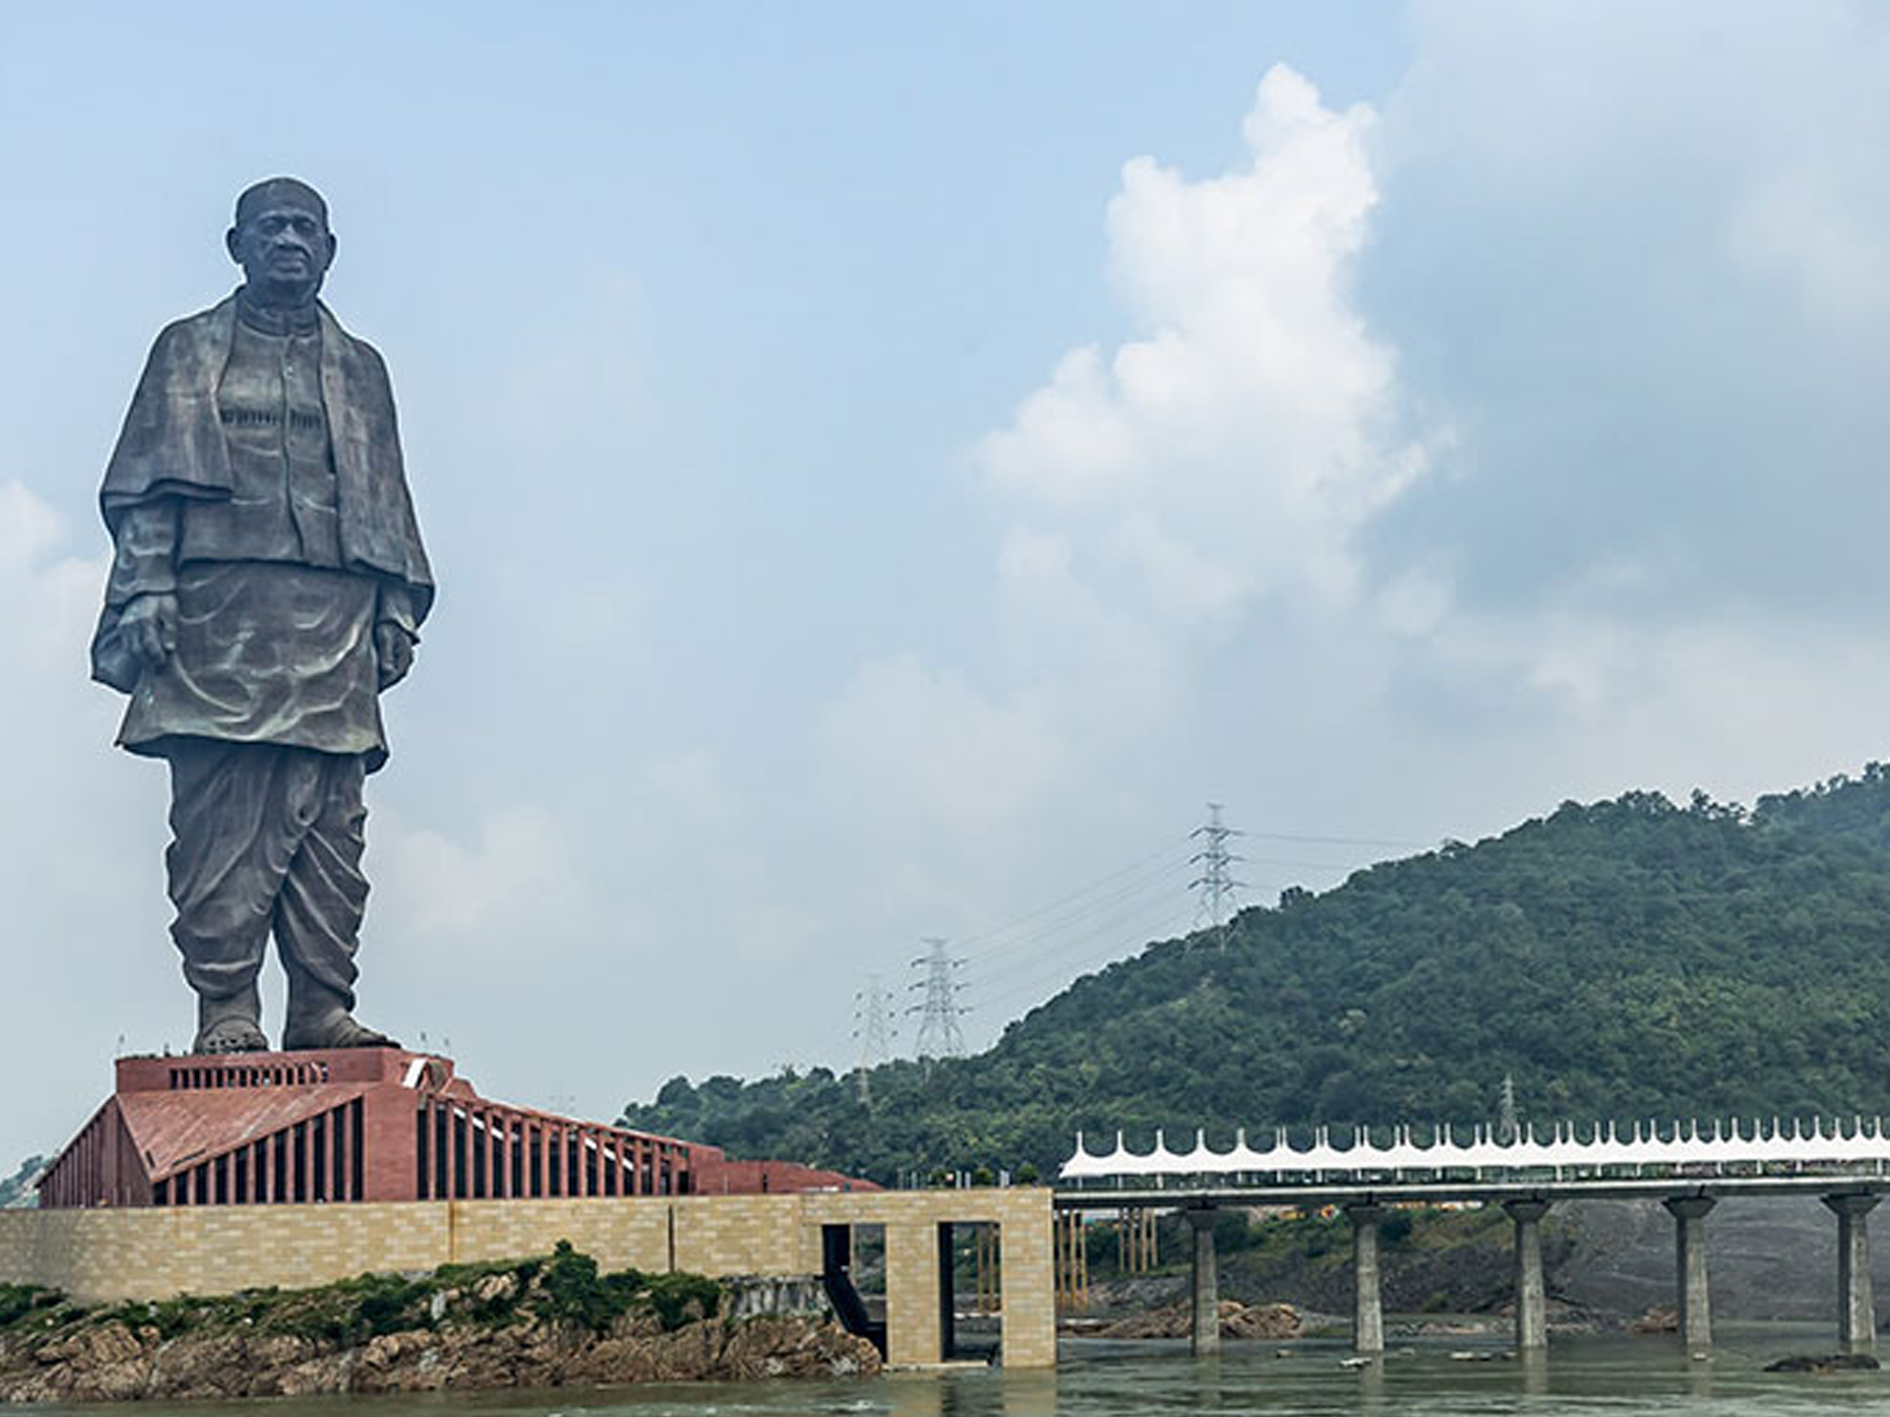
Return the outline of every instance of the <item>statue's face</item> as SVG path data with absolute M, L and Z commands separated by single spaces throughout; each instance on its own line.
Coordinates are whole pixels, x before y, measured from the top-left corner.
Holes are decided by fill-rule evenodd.
M 226 241 L 231 255 L 242 267 L 249 285 L 260 295 L 298 301 L 309 299 L 317 292 L 335 254 L 336 243 L 323 215 L 291 194 L 270 197 L 256 204 L 229 233 Z

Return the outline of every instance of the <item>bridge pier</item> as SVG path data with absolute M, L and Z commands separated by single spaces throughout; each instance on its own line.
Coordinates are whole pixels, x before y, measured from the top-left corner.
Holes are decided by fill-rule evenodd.
M 1676 1305 L 1681 1343 L 1689 1353 L 1709 1349 L 1712 1343 L 1707 1262 L 1705 1253 L 1704 1218 L 1716 1203 L 1712 1197 L 1669 1197 L 1662 1204 L 1675 1219 L 1676 1267 Z
M 1850 1354 L 1874 1354 L 1876 1343 L 1876 1324 L 1870 1267 L 1867 1215 L 1881 1200 L 1876 1194 L 1853 1193 L 1823 1196 L 1822 1202 L 1837 1215 L 1839 1224 L 1838 1255 L 1839 1342 L 1843 1352 Z
M 1515 1303 L 1515 1340 L 1518 1351 L 1526 1353 L 1547 1348 L 1546 1307 L 1546 1289 L 1542 1257 L 1540 1222 L 1550 1206 L 1547 1200 L 1507 1200 L 1502 1204 L 1514 1223 Z
M 1354 1352 L 1360 1355 L 1381 1355 L 1385 1349 L 1381 1299 L 1378 1242 L 1382 1206 L 1370 1203 L 1346 1205 L 1345 1214 L 1352 1227 L 1354 1280 Z
M 1221 1339 L 1219 1316 L 1217 1261 L 1214 1230 L 1218 1212 L 1211 1209 L 1185 1211 L 1185 1218 L 1192 1231 L 1192 1276 L 1191 1353 L 1197 1356 L 1218 1355 Z

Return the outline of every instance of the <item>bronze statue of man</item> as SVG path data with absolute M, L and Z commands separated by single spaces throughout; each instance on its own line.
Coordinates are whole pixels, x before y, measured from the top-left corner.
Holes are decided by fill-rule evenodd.
M 284 1049 L 391 1046 L 392 1041 L 353 1019 L 356 950 L 365 901 L 363 783 L 387 758 L 378 694 L 406 676 L 434 590 L 405 478 L 390 384 L 379 353 L 343 330 L 317 296 L 337 248 L 323 199 L 303 182 L 277 177 L 242 193 L 225 244 L 246 278 L 231 298 L 163 329 L 153 347 L 104 478 L 100 504 L 116 550 L 92 655 L 94 677 L 131 697 L 117 742 L 131 752 L 168 760 L 172 782 L 169 894 L 177 912 L 171 931 L 199 1005 L 195 1052 L 266 1050 L 257 980 L 271 933 L 288 980 Z

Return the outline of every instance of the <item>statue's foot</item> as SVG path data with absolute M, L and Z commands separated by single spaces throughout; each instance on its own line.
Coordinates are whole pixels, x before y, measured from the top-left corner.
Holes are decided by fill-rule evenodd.
M 207 1024 L 198 1031 L 192 1050 L 197 1054 L 226 1054 L 268 1051 L 268 1040 L 256 1022 L 245 1018 L 229 1017 Z
M 309 1020 L 291 1019 L 285 1026 L 282 1044 L 284 1049 L 290 1051 L 385 1047 L 396 1048 L 400 1046 L 395 1040 L 361 1024 L 346 1011 L 338 1008 Z

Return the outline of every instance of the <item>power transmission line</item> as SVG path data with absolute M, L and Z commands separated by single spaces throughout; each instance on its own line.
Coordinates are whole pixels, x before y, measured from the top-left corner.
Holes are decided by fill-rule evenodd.
M 1139 909 L 1155 903 L 1171 904 L 1186 897 L 1186 861 L 1179 861 L 1162 873 L 1125 882 L 1081 901 L 1039 924 L 1022 943 L 1029 947 L 990 957 L 979 965 L 980 985 L 1022 970 L 1037 970 L 1044 958 L 1063 948 L 1072 936 L 1080 942 L 1096 933 L 1098 919 L 1114 919 L 1125 909 Z
M 1181 930 L 1190 920 L 1192 907 L 1183 904 L 1177 911 L 1172 902 L 1153 902 L 1107 923 L 1105 927 L 1062 946 L 1062 958 L 1045 970 L 1008 981 L 994 992 L 977 991 L 979 1004 L 988 1007 L 1040 993 L 1046 988 L 1065 989 L 1088 968 Z M 1081 953 L 1071 958 L 1069 951 L 1087 946 Z
M 1151 887 L 1161 887 L 1168 875 L 1202 864 L 1202 854 L 1195 849 L 1205 831 L 1196 831 L 1031 911 L 961 938 L 960 956 L 978 963 L 981 977 L 987 972 L 986 959 L 1013 954 L 1018 946 L 1028 946 L 1034 955 L 1045 935 L 1055 933 L 1082 916 Z M 1243 831 L 1227 833 L 1283 842 L 1353 846 L 1423 846 L 1427 843 L 1397 839 Z M 1356 863 L 1270 857 L 1229 857 L 1243 864 L 1295 868 L 1342 876 L 1356 868 Z M 1013 961 L 1007 959 L 996 966 L 1000 972 Z M 1197 889 L 1193 881 L 1186 888 Z
M 947 940 L 929 936 L 922 941 L 930 948 L 926 955 L 912 961 L 912 968 L 925 967 L 924 980 L 909 986 L 913 990 L 924 989 L 923 1003 L 909 1008 L 906 1012 L 922 1014 L 917 1041 L 917 1053 L 921 1060 L 964 1057 L 966 1049 L 958 1020 L 967 1010 L 957 1002 L 957 995 L 967 986 L 953 974 L 964 967 L 964 961 L 950 957 L 946 951 Z
M 1227 847 L 1228 839 L 1244 834 L 1224 825 L 1222 818 L 1223 804 L 1210 802 L 1208 806 L 1210 818 L 1208 823 L 1195 829 L 1191 836 L 1205 840 L 1206 846 L 1191 858 L 1191 862 L 1202 866 L 1202 874 L 1191 883 L 1190 888 L 1201 890 L 1201 896 L 1196 918 L 1197 927 L 1204 919 L 1211 925 L 1216 935 L 1219 948 L 1225 950 L 1228 924 L 1236 890 L 1245 888 L 1245 883 L 1233 878 L 1230 867 L 1244 859 L 1230 852 Z
M 963 951 L 968 957 L 977 958 L 1032 938 L 1042 931 L 1044 917 L 1055 917 L 1066 907 L 1085 900 L 1108 886 L 1112 895 L 1123 889 L 1133 889 L 1135 882 L 1164 874 L 1185 864 L 1193 843 L 1188 838 L 1170 842 L 1153 853 L 1103 876 L 1045 905 L 968 938 L 966 943 L 974 947 Z
M 1208 824 L 1034 909 L 961 937 L 957 968 L 975 963 L 978 985 L 975 994 L 981 1008 L 1032 993 L 1062 972 L 1098 963 L 1130 944 L 1148 943 L 1143 934 L 1129 941 L 1130 928 L 1166 927 L 1164 900 L 1178 900 L 1186 890 L 1202 893 L 1193 925 L 1211 924 L 1224 945 L 1235 903 L 1234 891 L 1253 888 L 1232 878 L 1231 865 L 1289 868 L 1342 876 L 1358 868 L 1355 863 L 1235 855 L 1227 849 L 1228 838 L 1241 835 L 1269 841 L 1339 846 L 1423 847 L 1428 844 L 1404 839 L 1232 830 L 1212 818 Z M 966 988 L 961 982 L 949 993 L 950 1011 L 940 1012 L 922 1048 L 934 1056 L 944 1056 L 955 1032 L 964 1051 L 958 1020 L 971 1011 L 956 998 Z M 845 1051 L 845 1038 L 866 1045 L 864 995 L 856 995 L 850 1015 L 843 1015 L 814 1056 Z M 1220 867 L 1224 877 L 1217 919 L 1212 881 L 1216 846 L 1223 854 Z M 889 1008 L 888 1040 L 896 1033 L 897 1010 Z M 905 1014 L 927 1015 L 926 1004 L 906 1008 Z M 1186 909 L 1173 923 L 1177 929 L 1188 920 Z M 1211 818 L 1218 815 L 1219 805 L 1210 805 Z M 914 992 L 927 987 L 923 982 L 911 985 Z M 1210 833 L 1219 826 L 1219 842 Z
M 1352 846 L 1407 847 L 1423 850 L 1433 849 L 1437 843 L 1405 839 L 1370 838 L 1358 837 L 1296 834 L 1259 831 L 1247 831 L 1238 834 L 1258 839 L 1306 844 L 1318 844 Z

